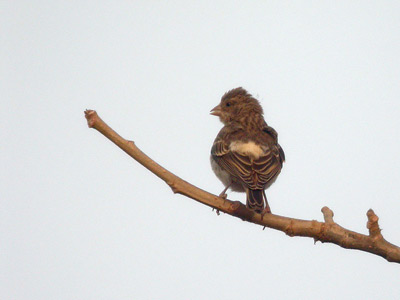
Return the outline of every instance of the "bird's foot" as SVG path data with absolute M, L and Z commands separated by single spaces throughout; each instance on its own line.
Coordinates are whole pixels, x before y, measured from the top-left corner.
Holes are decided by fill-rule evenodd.
M 226 188 L 225 186 L 225 188 L 219 195 L 219 197 L 223 198 L 225 200 L 227 199 L 227 195 L 226 192 L 230 186 L 229 184 Z
M 261 213 L 261 220 L 263 220 L 264 215 L 267 214 L 271 214 L 271 211 L 268 205 Z
M 213 208 L 212 211 L 214 211 L 215 210 L 217 215 L 219 216 L 220 215 L 220 211 L 217 209 Z
M 223 198 L 225 201 L 227 198 L 227 194 L 225 192 L 221 192 L 223 193 L 219 194 L 219 197 Z

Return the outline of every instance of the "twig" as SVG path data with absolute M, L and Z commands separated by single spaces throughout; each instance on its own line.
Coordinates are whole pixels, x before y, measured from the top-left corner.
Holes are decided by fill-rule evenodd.
M 365 235 L 348 230 L 335 223 L 333 219 L 333 211 L 327 207 L 323 207 L 322 210 L 325 222 L 312 221 L 290 218 L 267 213 L 263 216 L 248 209 L 241 202 L 228 200 L 209 193 L 185 181 L 159 165 L 145 154 L 131 141 L 125 140 L 120 136 L 103 121 L 94 110 L 86 110 L 85 115 L 89 127 L 97 130 L 109 139 L 133 158 L 168 184 L 174 193 L 179 193 L 211 207 L 217 210 L 249 222 L 284 232 L 290 236 L 300 236 L 313 238 L 316 241 L 326 242 L 336 244 L 344 248 L 364 251 L 381 256 L 390 262 L 400 263 L 400 248 L 388 242 L 383 238 L 378 223 L 379 219 L 371 208 L 368 212 L 367 211 L 369 235 Z

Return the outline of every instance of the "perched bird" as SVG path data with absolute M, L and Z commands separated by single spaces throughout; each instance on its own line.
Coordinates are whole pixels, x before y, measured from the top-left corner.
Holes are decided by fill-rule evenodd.
M 242 87 L 231 90 L 224 94 L 219 105 L 212 109 L 210 113 L 218 117 L 224 125 L 217 136 L 212 146 L 210 159 L 213 171 L 226 187 L 219 196 L 226 197 L 227 188 L 239 192 L 246 192 L 247 197 L 246 206 L 258 213 L 271 213 L 264 191 L 275 181 L 281 170 L 285 157 L 284 152 L 278 143 L 277 132 L 264 121 L 263 110 L 259 102 Z

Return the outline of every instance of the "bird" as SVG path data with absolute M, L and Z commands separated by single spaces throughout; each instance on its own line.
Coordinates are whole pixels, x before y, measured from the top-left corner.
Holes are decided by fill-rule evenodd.
M 264 215 L 271 212 L 265 192 L 275 181 L 280 173 L 285 159 L 285 154 L 282 148 L 278 143 L 278 134 L 272 127 L 268 126 L 263 116 L 263 109 L 258 101 L 242 87 L 238 87 L 227 92 L 223 95 L 219 104 L 210 111 L 211 115 L 217 116 L 224 125 L 216 137 L 211 149 L 210 161 L 212 169 L 225 187 L 219 196 L 226 199 L 228 187 L 233 191 L 246 193 L 246 207 L 251 210 Z

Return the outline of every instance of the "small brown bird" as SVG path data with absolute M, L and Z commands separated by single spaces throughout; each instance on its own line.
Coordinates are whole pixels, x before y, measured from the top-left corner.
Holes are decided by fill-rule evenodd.
M 213 171 L 226 187 L 219 196 L 226 197 L 227 188 L 239 192 L 246 192 L 247 197 L 246 206 L 258 213 L 271 213 L 264 191 L 275 181 L 281 170 L 285 157 L 284 152 L 278 143 L 277 133 L 272 127 L 268 126 L 263 117 L 263 110 L 259 102 L 243 88 L 239 87 L 224 94 L 219 105 L 212 109 L 210 113 L 218 117 L 224 125 L 217 136 L 212 147 L 210 159 Z

